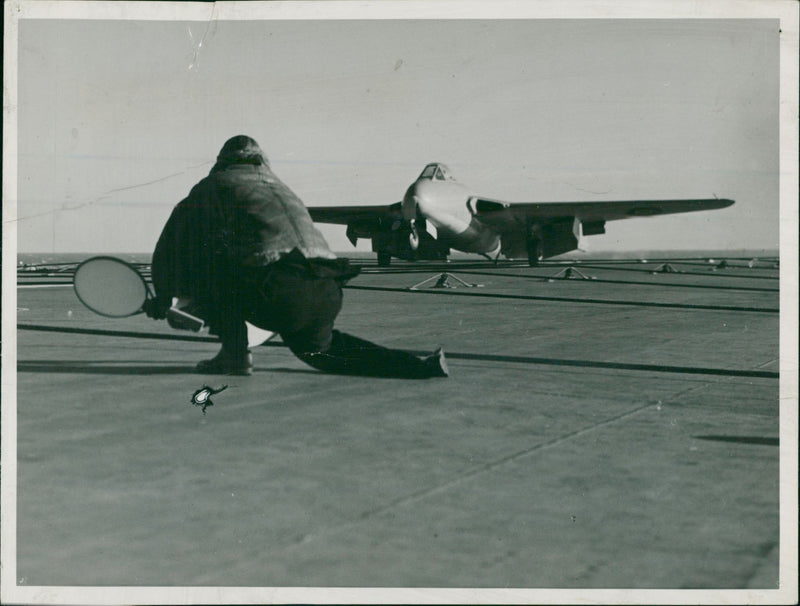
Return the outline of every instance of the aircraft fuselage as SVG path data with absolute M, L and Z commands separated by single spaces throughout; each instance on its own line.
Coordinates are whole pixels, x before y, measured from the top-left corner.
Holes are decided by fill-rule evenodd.
M 459 251 L 482 254 L 489 254 L 497 252 L 500 246 L 500 236 L 473 216 L 469 203 L 474 196 L 468 188 L 443 174 L 444 178 L 437 179 L 435 174 L 429 178 L 424 172 L 407 190 L 402 201 L 403 218 L 408 221 L 423 217 L 427 226 L 435 228 L 438 242 Z

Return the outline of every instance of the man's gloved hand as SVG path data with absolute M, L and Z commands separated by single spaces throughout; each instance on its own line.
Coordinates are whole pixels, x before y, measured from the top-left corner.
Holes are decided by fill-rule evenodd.
M 167 311 L 171 305 L 171 299 L 157 298 L 146 299 L 142 307 L 143 310 L 147 316 L 155 320 L 166 319 Z

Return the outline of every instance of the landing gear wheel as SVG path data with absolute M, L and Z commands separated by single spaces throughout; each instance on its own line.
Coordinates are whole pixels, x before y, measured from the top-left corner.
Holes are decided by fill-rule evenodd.
M 543 244 L 540 238 L 533 237 L 528 239 L 527 244 L 528 262 L 530 267 L 536 267 L 543 258 Z
M 391 257 L 392 257 L 391 253 L 385 252 L 378 252 L 377 258 L 377 262 L 379 267 L 389 267 L 391 263 Z
M 418 250 L 419 246 L 419 237 L 417 233 L 415 228 L 412 227 L 408 237 L 409 245 L 412 251 Z

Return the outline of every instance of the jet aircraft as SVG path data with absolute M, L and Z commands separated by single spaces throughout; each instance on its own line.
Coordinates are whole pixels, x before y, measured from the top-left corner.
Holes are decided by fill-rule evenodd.
M 409 187 L 401 201 L 390 205 L 321 207 L 308 208 L 312 218 L 316 222 L 346 225 L 346 235 L 354 246 L 359 238 L 370 238 L 380 266 L 389 266 L 393 257 L 409 260 L 424 259 L 446 259 L 451 249 L 469 253 L 476 253 L 496 261 L 501 254 L 510 259 L 526 259 L 532 267 L 541 260 L 577 249 L 580 237 L 605 233 L 606 221 L 723 208 L 735 202 L 729 199 L 642 200 L 582 202 L 530 202 L 510 203 L 477 195 L 453 178 L 449 169 L 442 163 L 430 163 Z

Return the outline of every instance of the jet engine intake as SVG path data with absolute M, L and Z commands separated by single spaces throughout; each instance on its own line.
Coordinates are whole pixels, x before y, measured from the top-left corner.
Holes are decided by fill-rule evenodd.
M 467 202 L 467 207 L 471 215 L 477 215 L 501 211 L 506 209 L 507 205 L 503 203 L 474 197 L 470 197 Z
M 601 220 L 602 221 L 581 222 L 582 228 L 582 234 L 586 236 L 604 234 L 605 232 L 605 221 Z

